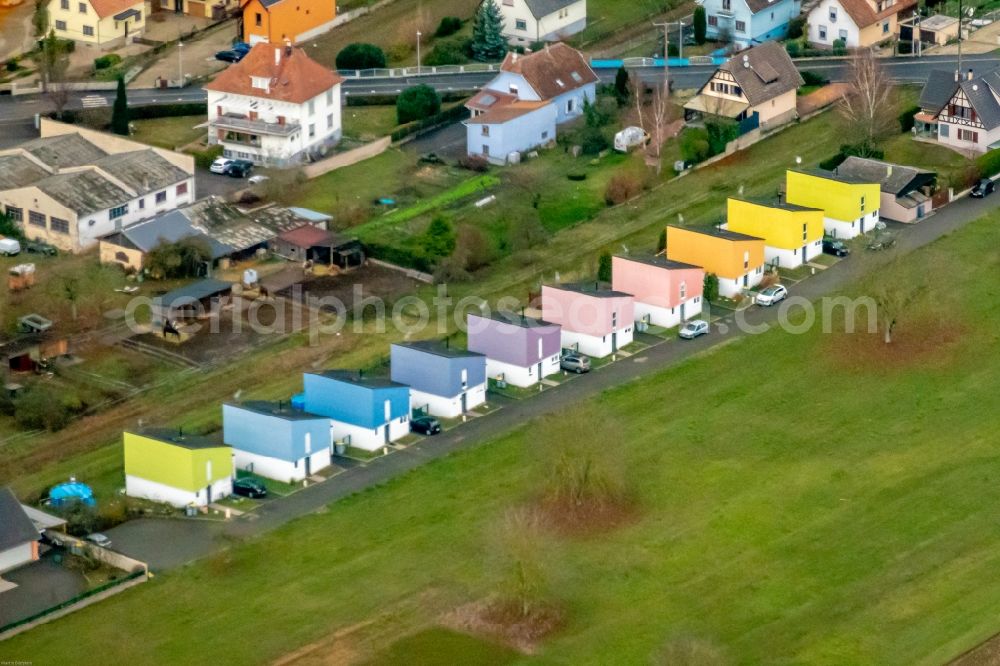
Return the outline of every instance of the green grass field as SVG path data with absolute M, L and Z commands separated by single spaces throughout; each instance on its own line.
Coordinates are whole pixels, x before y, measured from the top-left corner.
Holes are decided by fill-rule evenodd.
M 623 466 L 641 507 L 635 522 L 614 532 L 577 540 L 555 537 L 545 550 L 550 594 L 566 611 L 566 626 L 523 663 L 642 664 L 677 637 L 695 637 L 735 663 L 886 664 L 939 664 L 996 632 L 1000 587 L 1000 533 L 995 526 L 1000 490 L 994 416 L 1000 409 L 1000 357 L 993 353 L 1000 320 L 1000 290 L 990 278 L 1000 267 L 998 213 L 909 257 L 906 264 L 928 274 L 934 317 L 925 307 L 904 318 L 889 353 L 877 336 L 770 331 L 610 391 L 569 411 L 563 419 L 600 419 L 621 434 L 607 453 Z M 53 663 L 264 663 L 341 631 L 331 646 L 361 657 L 393 652 L 391 641 L 416 633 L 414 655 L 435 653 L 422 633 L 443 613 L 493 592 L 497 574 L 491 532 L 504 511 L 531 498 L 544 474 L 533 431 L 527 427 L 418 470 L 201 563 L 157 576 L 153 582 L 1 644 L 0 658 Z M 942 343 L 937 320 L 961 323 L 960 335 Z M 444 652 L 479 649 L 441 645 Z
M 205 128 L 195 129 L 195 126 L 206 122 L 206 116 L 180 116 L 145 120 L 136 120 L 131 123 L 136 127 L 131 138 L 137 141 L 151 145 L 172 150 L 181 148 L 195 141 L 205 138 L 206 132 Z

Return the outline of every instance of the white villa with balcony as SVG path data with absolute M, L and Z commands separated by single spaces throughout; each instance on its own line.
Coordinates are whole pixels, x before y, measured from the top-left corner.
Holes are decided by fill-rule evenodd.
M 240 62 L 232 65 L 205 87 L 208 94 L 208 140 L 211 145 L 222 144 L 225 157 L 248 160 L 260 165 L 283 167 L 322 158 L 341 138 L 341 108 L 340 85 L 343 80 L 338 74 L 309 58 L 302 50 L 291 46 L 260 43 Z

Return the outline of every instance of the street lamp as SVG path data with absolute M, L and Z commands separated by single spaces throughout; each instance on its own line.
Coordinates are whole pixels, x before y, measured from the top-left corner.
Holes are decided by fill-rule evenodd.
M 179 87 L 183 87 L 184 83 L 183 66 L 183 42 L 178 42 L 178 54 L 179 76 Z
M 421 69 L 421 39 L 422 33 L 418 30 L 416 33 L 417 40 L 416 44 L 417 60 L 417 73 L 419 76 Z

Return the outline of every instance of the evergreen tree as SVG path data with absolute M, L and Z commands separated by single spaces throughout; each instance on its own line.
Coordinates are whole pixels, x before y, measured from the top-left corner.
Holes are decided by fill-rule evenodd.
M 503 25 L 503 19 L 499 8 L 495 0 L 484 0 L 477 12 L 473 29 L 472 46 L 473 59 L 484 62 L 499 61 L 504 57 L 508 49 L 507 39 L 502 35 Z
M 610 283 L 612 279 L 612 257 L 610 253 L 605 252 L 599 256 L 598 275 L 598 281 L 606 283 Z
M 117 92 L 113 107 L 111 122 L 111 130 L 113 133 L 126 136 L 129 135 L 129 112 L 126 94 L 126 88 L 123 78 L 119 76 L 118 81 Z
M 694 10 L 693 19 L 694 38 L 696 43 L 700 45 L 706 43 L 707 25 L 706 10 L 702 5 L 698 5 Z
M 614 96 L 619 107 L 625 107 L 629 102 L 629 75 L 627 71 L 624 67 L 619 67 L 616 73 L 614 84 Z

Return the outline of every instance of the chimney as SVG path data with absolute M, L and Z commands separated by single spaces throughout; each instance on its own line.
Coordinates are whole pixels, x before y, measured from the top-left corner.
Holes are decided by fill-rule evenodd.
M 276 49 L 275 49 L 274 53 L 275 57 L 275 66 L 281 65 L 280 64 L 281 58 L 281 54 L 282 50 L 280 48 Z
M 969 68 L 967 72 L 967 78 L 968 82 L 973 80 L 973 72 L 972 68 Z
M 955 70 L 954 77 L 955 82 L 958 82 L 960 79 L 960 72 L 959 70 Z
M 512 52 L 512 62 L 516 62 L 518 58 L 518 54 L 515 50 L 515 52 Z

